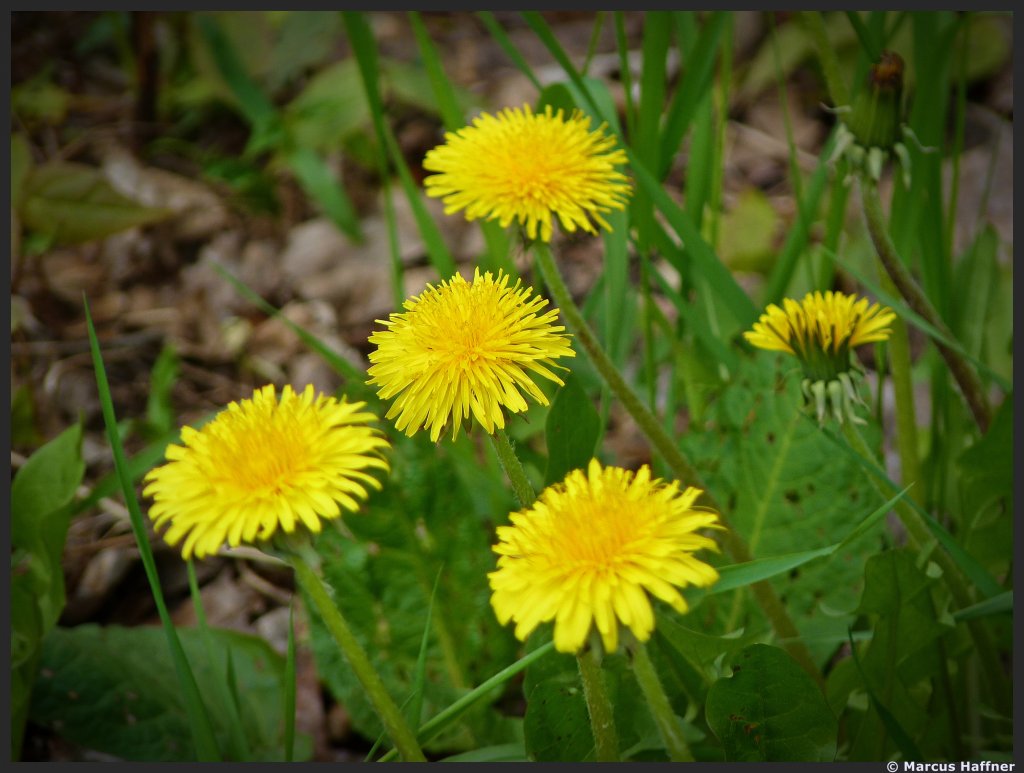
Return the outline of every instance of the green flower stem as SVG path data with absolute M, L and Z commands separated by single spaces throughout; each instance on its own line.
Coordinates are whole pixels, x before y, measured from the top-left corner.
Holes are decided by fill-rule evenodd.
M 583 686 L 586 703 L 596 746 L 596 758 L 598 762 L 614 762 L 619 760 L 619 750 L 617 733 L 614 721 L 613 710 L 595 651 L 591 649 L 578 653 L 576 657 Z
M 947 338 L 951 340 L 955 338 L 915 281 L 903 262 L 889 236 L 882 211 L 877 186 L 863 178 L 860 183 L 861 187 L 861 201 L 869 232 L 881 262 L 896 288 L 906 301 L 910 308 Z M 986 433 L 991 420 L 990 409 L 980 380 L 968 363 L 960 354 L 936 339 L 935 345 L 946 362 L 981 432 Z
M 517 499 L 522 507 L 527 507 L 533 503 L 536 497 L 535 493 L 522 464 L 516 454 L 504 429 L 496 427 L 491 437 L 493 445 L 497 453 L 501 464 L 512 486 Z
M 535 242 L 533 247 L 540 273 L 563 317 L 595 368 L 639 426 L 668 465 L 676 479 L 703 490 L 707 505 L 718 512 L 720 521 L 725 528 L 722 538 L 725 548 L 738 563 L 747 563 L 753 558 L 744 540 L 729 524 L 723 508 L 716 502 L 694 468 L 689 463 L 671 437 L 648 407 L 642 402 L 618 371 L 587 324 L 562 279 L 547 244 Z M 769 620 L 782 645 L 819 684 L 823 686 L 823 678 L 787 612 L 771 585 L 765 580 L 749 586 L 756 600 Z
M 379 675 L 372 665 L 366 653 L 352 632 L 337 606 L 333 602 L 321 577 L 299 556 L 291 554 L 289 559 L 299 583 L 313 601 L 322 619 L 355 673 L 402 758 L 406 761 L 426 761 L 424 754 L 397 706 L 389 695 Z
M 618 740 L 613 715 L 613 711 L 602 676 L 600 667 L 593 652 L 577 654 L 577 659 L 596 748 L 598 761 L 618 761 Z M 512 485 L 521 506 L 528 507 L 535 501 L 536 496 L 523 467 L 503 429 L 497 428 L 491 438 L 504 470 Z
M 966 621 L 992 694 L 994 704 L 998 710 L 1005 713 L 1009 708 L 1006 691 L 1009 683 L 1001 668 L 997 650 L 982 619 L 972 619 Z M 943 578 L 957 608 L 965 608 L 975 603 L 967 587 L 958 565 L 951 555 L 940 545 L 928 556 L 941 568 Z M 911 546 L 919 552 L 930 545 L 933 538 L 929 529 L 920 514 L 901 499 L 894 508 L 907 531 Z M 842 424 L 844 434 L 852 449 L 865 458 L 877 462 L 877 458 L 851 421 Z M 868 476 L 876 491 L 883 499 L 887 498 L 879 481 L 873 476 Z
M 644 645 L 638 642 L 632 650 L 633 655 L 632 659 L 634 674 L 647 702 L 657 726 L 659 733 L 672 761 L 695 761 L 683 733 L 682 723 L 673 711 Z
M 914 405 L 909 338 L 906 322 L 897 316 L 891 325 L 892 332 L 889 341 L 890 366 L 895 398 L 896 420 L 896 442 L 901 464 L 902 480 L 903 484 L 915 484 L 909 493 L 920 504 L 924 504 L 924 488 L 919 459 L 916 419 Z M 892 283 L 886 275 L 883 279 L 884 288 L 888 293 L 893 291 Z

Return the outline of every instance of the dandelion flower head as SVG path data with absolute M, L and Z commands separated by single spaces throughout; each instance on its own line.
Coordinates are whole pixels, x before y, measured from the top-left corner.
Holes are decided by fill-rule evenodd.
M 871 306 L 868 299 L 829 291 L 808 293 L 800 303 L 788 298 L 783 301 L 783 309 L 771 303 L 751 330 L 744 333 L 745 340 L 757 347 L 796 355 L 804 367 L 805 375 L 813 381 L 820 380 L 828 381 L 849 370 L 850 364 L 849 352 L 855 347 L 867 343 L 887 340 L 891 332 L 889 326 L 896 317 L 891 310 L 876 303 Z
M 688 605 L 678 589 L 690 585 L 707 587 L 719 579 L 716 569 L 692 556 L 699 549 L 717 549 L 715 542 L 697 531 L 706 527 L 720 528 L 715 511 L 693 507 L 702 490 L 653 479 L 647 465 L 635 473 L 616 467 L 603 468 L 595 458 L 586 471 L 575 470 L 561 483 L 548 487 L 531 507 L 511 515 L 511 525 L 498 527 L 498 569 L 489 575 L 493 607 L 502 625 L 514 620 L 516 637 L 524 641 L 539 624 L 554 620 L 554 647 L 563 652 L 579 652 L 595 628 L 607 653 L 618 647 L 620 623 L 640 641 L 646 641 L 655 627 L 651 594 L 684 613 Z
M 155 500 L 149 513 L 156 526 L 170 525 L 163 537 L 172 546 L 184 539 L 183 558 L 215 554 L 225 542 L 232 546 L 271 539 L 279 530 L 289 535 L 301 526 L 315 533 L 321 530 L 321 520 L 339 517 L 343 508 L 354 512 L 367 494 L 367 486 L 379 489 L 382 484 L 366 471 L 389 469 L 380 453 L 390 446 L 385 438 L 368 424 L 377 417 L 361 410 L 366 405 L 315 394 L 311 384 L 300 394 L 285 386 L 278 400 L 273 384 L 257 389 L 251 398 L 232 403 L 201 429 L 182 428 L 182 445 L 169 444 L 166 453 L 167 462 L 146 474 L 144 494 Z
M 392 314 L 388 320 L 377 320 L 388 328 L 373 334 L 369 340 L 378 346 L 370 355 L 369 384 L 377 386 L 381 399 L 397 398 L 387 414 L 388 420 L 397 417 L 396 428 L 410 436 L 422 428 L 429 428 L 431 440 L 436 441 L 450 419 L 455 438 L 463 420 L 473 416 L 489 434 L 505 426 L 503 408 L 515 414 L 529 408 L 520 390 L 545 406 L 549 401 L 531 378 L 536 373 L 562 386 L 562 381 L 551 369 L 558 358 L 575 356 L 563 326 L 556 325 L 557 309 L 542 311 L 548 302 L 517 281 L 511 287 L 509 275 L 475 271 L 472 283 L 457 274 L 437 287 L 429 285 L 423 293 L 404 302 L 404 312 Z
M 627 177 L 615 168 L 628 160 L 624 150 L 615 148 L 616 138 L 605 133 L 605 124 L 591 132 L 589 119 L 577 111 L 566 120 L 561 109 L 555 113 L 549 104 L 542 113 L 534 113 L 529 105 L 501 110 L 496 116 L 485 113 L 473 119 L 472 125 L 446 135 L 446 142 L 426 153 L 423 168 L 436 173 L 424 179 L 427 195 L 443 198 L 446 215 L 463 210 L 467 219 L 497 220 L 503 228 L 518 220 L 529 238 L 550 242 L 554 215 L 566 231 L 597 232 L 591 220 L 610 230 L 602 215 L 624 207 L 630 190 Z

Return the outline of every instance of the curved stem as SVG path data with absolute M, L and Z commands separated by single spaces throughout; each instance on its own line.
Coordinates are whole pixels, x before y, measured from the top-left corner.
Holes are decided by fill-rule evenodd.
M 548 246 L 541 242 L 535 242 L 533 247 L 539 269 L 555 303 L 593 365 L 668 465 L 676 479 L 703 490 L 706 504 L 719 513 L 719 520 L 726 530 L 721 534 L 724 547 L 737 562 L 743 563 L 751 561 L 753 557 L 743 539 L 729 524 L 723 508 L 715 501 L 708 488 L 655 416 L 630 387 L 606 354 L 572 298 L 560 275 Z M 823 685 L 823 678 L 787 612 L 771 585 L 766 581 L 761 581 L 749 587 L 770 622 L 781 643 L 819 685 Z
M 614 762 L 619 760 L 618 738 L 613 715 L 613 710 L 604 681 L 602 671 L 594 650 L 578 653 L 576 657 L 584 690 L 584 694 L 596 747 L 596 758 L 598 762 Z
M 870 235 L 881 262 L 896 288 L 913 311 L 950 340 L 956 339 L 916 283 L 900 257 L 888 233 L 882 212 L 877 187 L 867 179 L 861 179 L 861 202 Z M 979 378 L 961 355 L 938 340 L 933 342 L 946 362 L 981 432 L 986 433 L 991 419 L 989 406 Z
M 404 761 L 427 761 L 417 741 L 398 708 L 388 693 L 380 677 L 339 610 L 330 597 L 323 580 L 301 557 L 291 554 L 289 560 L 299 583 L 314 603 L 321 618 L 345 656 Z
M 632 650 L 634 674 L 647 702 L 658 729 L 659 733 L 672 761 L 695 761 L 683 732 L 682 723 L 673 711 L 644 645 L 638 642 Z
M 516 454 L 504 429 L 496 427 L 491 439 L 503 469 L 511 484 L 517 499 L 522 507 L 527 507 L 533 503 L 536 497 L 535 493 L 522 464 Z

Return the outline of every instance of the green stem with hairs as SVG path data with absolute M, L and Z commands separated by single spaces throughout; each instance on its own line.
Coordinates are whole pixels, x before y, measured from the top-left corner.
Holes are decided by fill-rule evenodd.
M 871 238 L 881 262 L 893 284 L 906 301 L 910 308 L 949 340 L 956 340 L 951 332 L 915 281 L 898 253 L 889 235 L 882 212 L 877 186 L 867 179 L 861 179 L 861 202 Z M 950 370 L 981 432 L 986 433 L 991 420 L 990 409 L 980 380 L 968 363 L 960 354 L 938 340 L 933 340 Z
M 662 740 L 672 761 L 690 762 L 695 760 L 685 739 L 681 722 L 674 712 L 643 643 L 638 642 L 632 650 L 632 663 L 635 676 L 649 706 Z
M 287 558 L 295 572 L 297 581 L 312 600 L 322 620 L 338 645 L 366 693 L 403 760 L 408 761 L 426 761 L 415 735 L 407 724 L 398 707 L 387 692 L 381 679 L 363 648 L 353 634 L 337 605 L 331 599 L 323 579 L 298 555 L 290 553 Z
M 503 469 L 512 486 L 516 497 L 522 507 L 528 507 L 534 502 L 536 495 L 523 466 L 516 454 L 504 429 L 496 427 L 494 432 L 491 436 L 491 440 Z
M 533 244 L 537 265 L 555 304 L 596 370 L 640 427 L 679 481 L 703 490 L 706 503 L 719 514 L 720 523 L 725 527 L 722 538 L 725 548 L 738 563 L 745 563 L 754 559 L 743 539 L 729 524 L 723 509 L 713 498 L 708 488 L 656 417 L 626 382 L 603 349 L 573 300 L 559 273 L 547 244 L 538 241 Z M 784 647 L 819 684 L 823 686 L 823 678 L 787 612 L 771 585 L 765 580 L 749 586 Z
M 602 671 L 595 652 L 592 648 L 586 651 L 577 653 L 576 657 L 584 690 L 584 694 L 596 747 L 596 761 L 601 762 L 612 762 L 619 761 L 619 750 L 617 733 L 613 715 L 613 708 L 610 702 Z

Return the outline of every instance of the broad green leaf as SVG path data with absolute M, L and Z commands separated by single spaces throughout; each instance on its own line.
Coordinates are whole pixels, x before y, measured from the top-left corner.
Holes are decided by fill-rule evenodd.
M 528 669 L 523 690 L 528 704 L 523 727 L 526 749 L 531 760 L 572 762 L 593 761 L 595 747 L 576 659 L 570 655 L 559 653 L 539 661 Z M 644 741 L 657 734 L 655 725 L 625 655 L 604 655 L 601 670 L 614 712 L 614 719 L 621 752 L 635 747 L 638 752 L 650 748 Z
M 723 653 L 727 657 L 733 652 L 752 643 L 759 634 L 747 632 L 737 636 L 716 636 L 694 629 L 674 620 L 670 615 L 659 611 L 657 615 L 656 635 L 669 645 L 662 649 L 686 660 L 692 668 L 706 680 L 718 675 L 718 669 L 712 666 Z M 699 624 L 693 621 L 690 626 Z
M 724 746 L 727 761 L 804 761 L 819 762 L 832 761 L 836 756 L 838 724 L 822 694 L 808 674 L 782 649 L 762 644 L 754 644 L 742 651 L 734 662 L 732 677 L 719 679 L 708 692 L 706 711 L 708 724 Z
M 359 220 L 342 184 L 334 178 L 324 159 L 311 149 L 298 147 L 287 154 L 287 162 L 303 189 L 340 230 L 353 239 L 358 240 L 362 238 Z
M 927 688 L 933 677 L 946 667 L 942 651 L 936 646 L 937 640 L 953 631 L 952 622 L 940 622 L 931 593 L 939 582 L 918 568 L 914 551 L 903 549 L 886 551 L 872 557 L 865 566 L 864 592 L 857 611 L 870 619 L 874 634 L 859 658 L 864 686 L 882 705 L 882 712 L 873 709 L 863 719 L 851 746 L 850 759 L 874 759 L 894 748 L 891 741 L 883 748 L 879 736 L 886 726 L 896 723 L 907 736 L 927 751 L 923 739 L 935 725 L 947 726 L 946 708 L 930 705 Z
M 599 414 L 575 377 L 570 374 L 565 380 L 564 386 L 557 392 L 547 417 L 545 430 L 548 454 L 548 464 L 545 479 L 546 486 L 563 480 L 568 473 L 575 469 L 585 469 L 594 455 L 601 427 Z
M 158 627 L 102 627 L 90 624 L 70 629 L 56 628 L 44 641 L 39 680 L 32 700 L 31 719 L 78 745 L 134 761 L 186 761 L 195 759 L 190 737 L 189 723 L 163 632 Z M 182 628 L 178 633 L 200 683 L 224 677 L 229 656 L 240 691 L 245 698 L 240 704 L 242 719 L 255 759 L 282 760 L 284 730 L 284 659 L 260 638 L 222 629 L 210 629 L 220 661 L 211 672 L 199 629 Z M 227 747 L 228 728 L 225 718 L 212 711 L 219 747 Z M 308 759 L 312 750 L 309 737 L 299 735 L 296 759 Z
M 124 230 L 165 219 L 174 213 L 170 210 L 142 206 L 118 193 L 98 169 L 82 164 L 67 162 L 51 162 L 32 169 L 26 180 L 21 215 L 24 226 L 53 240 L 53 244 L 77 244 L 105 237 Z
M 73 498 L 84 473 L 85 466 L 81 456 L 82 429 L 80 424 L 75 424 L 37 450 L 18 471 L 11 485 L 11 537 L 13 546 L 31 548 L 33 539 L 41 535 L 45 527 L 45 518 L 68 504 Z
M 531 760 L 547 762 L 593 762 L 595 743 L 590 727 L 588 712 L 578 674 L 573 671 L 565 671 L 556 678 L 546 679 L 535 685 L 526 696 L 527 708 L 524 723 L 527 752 Z

